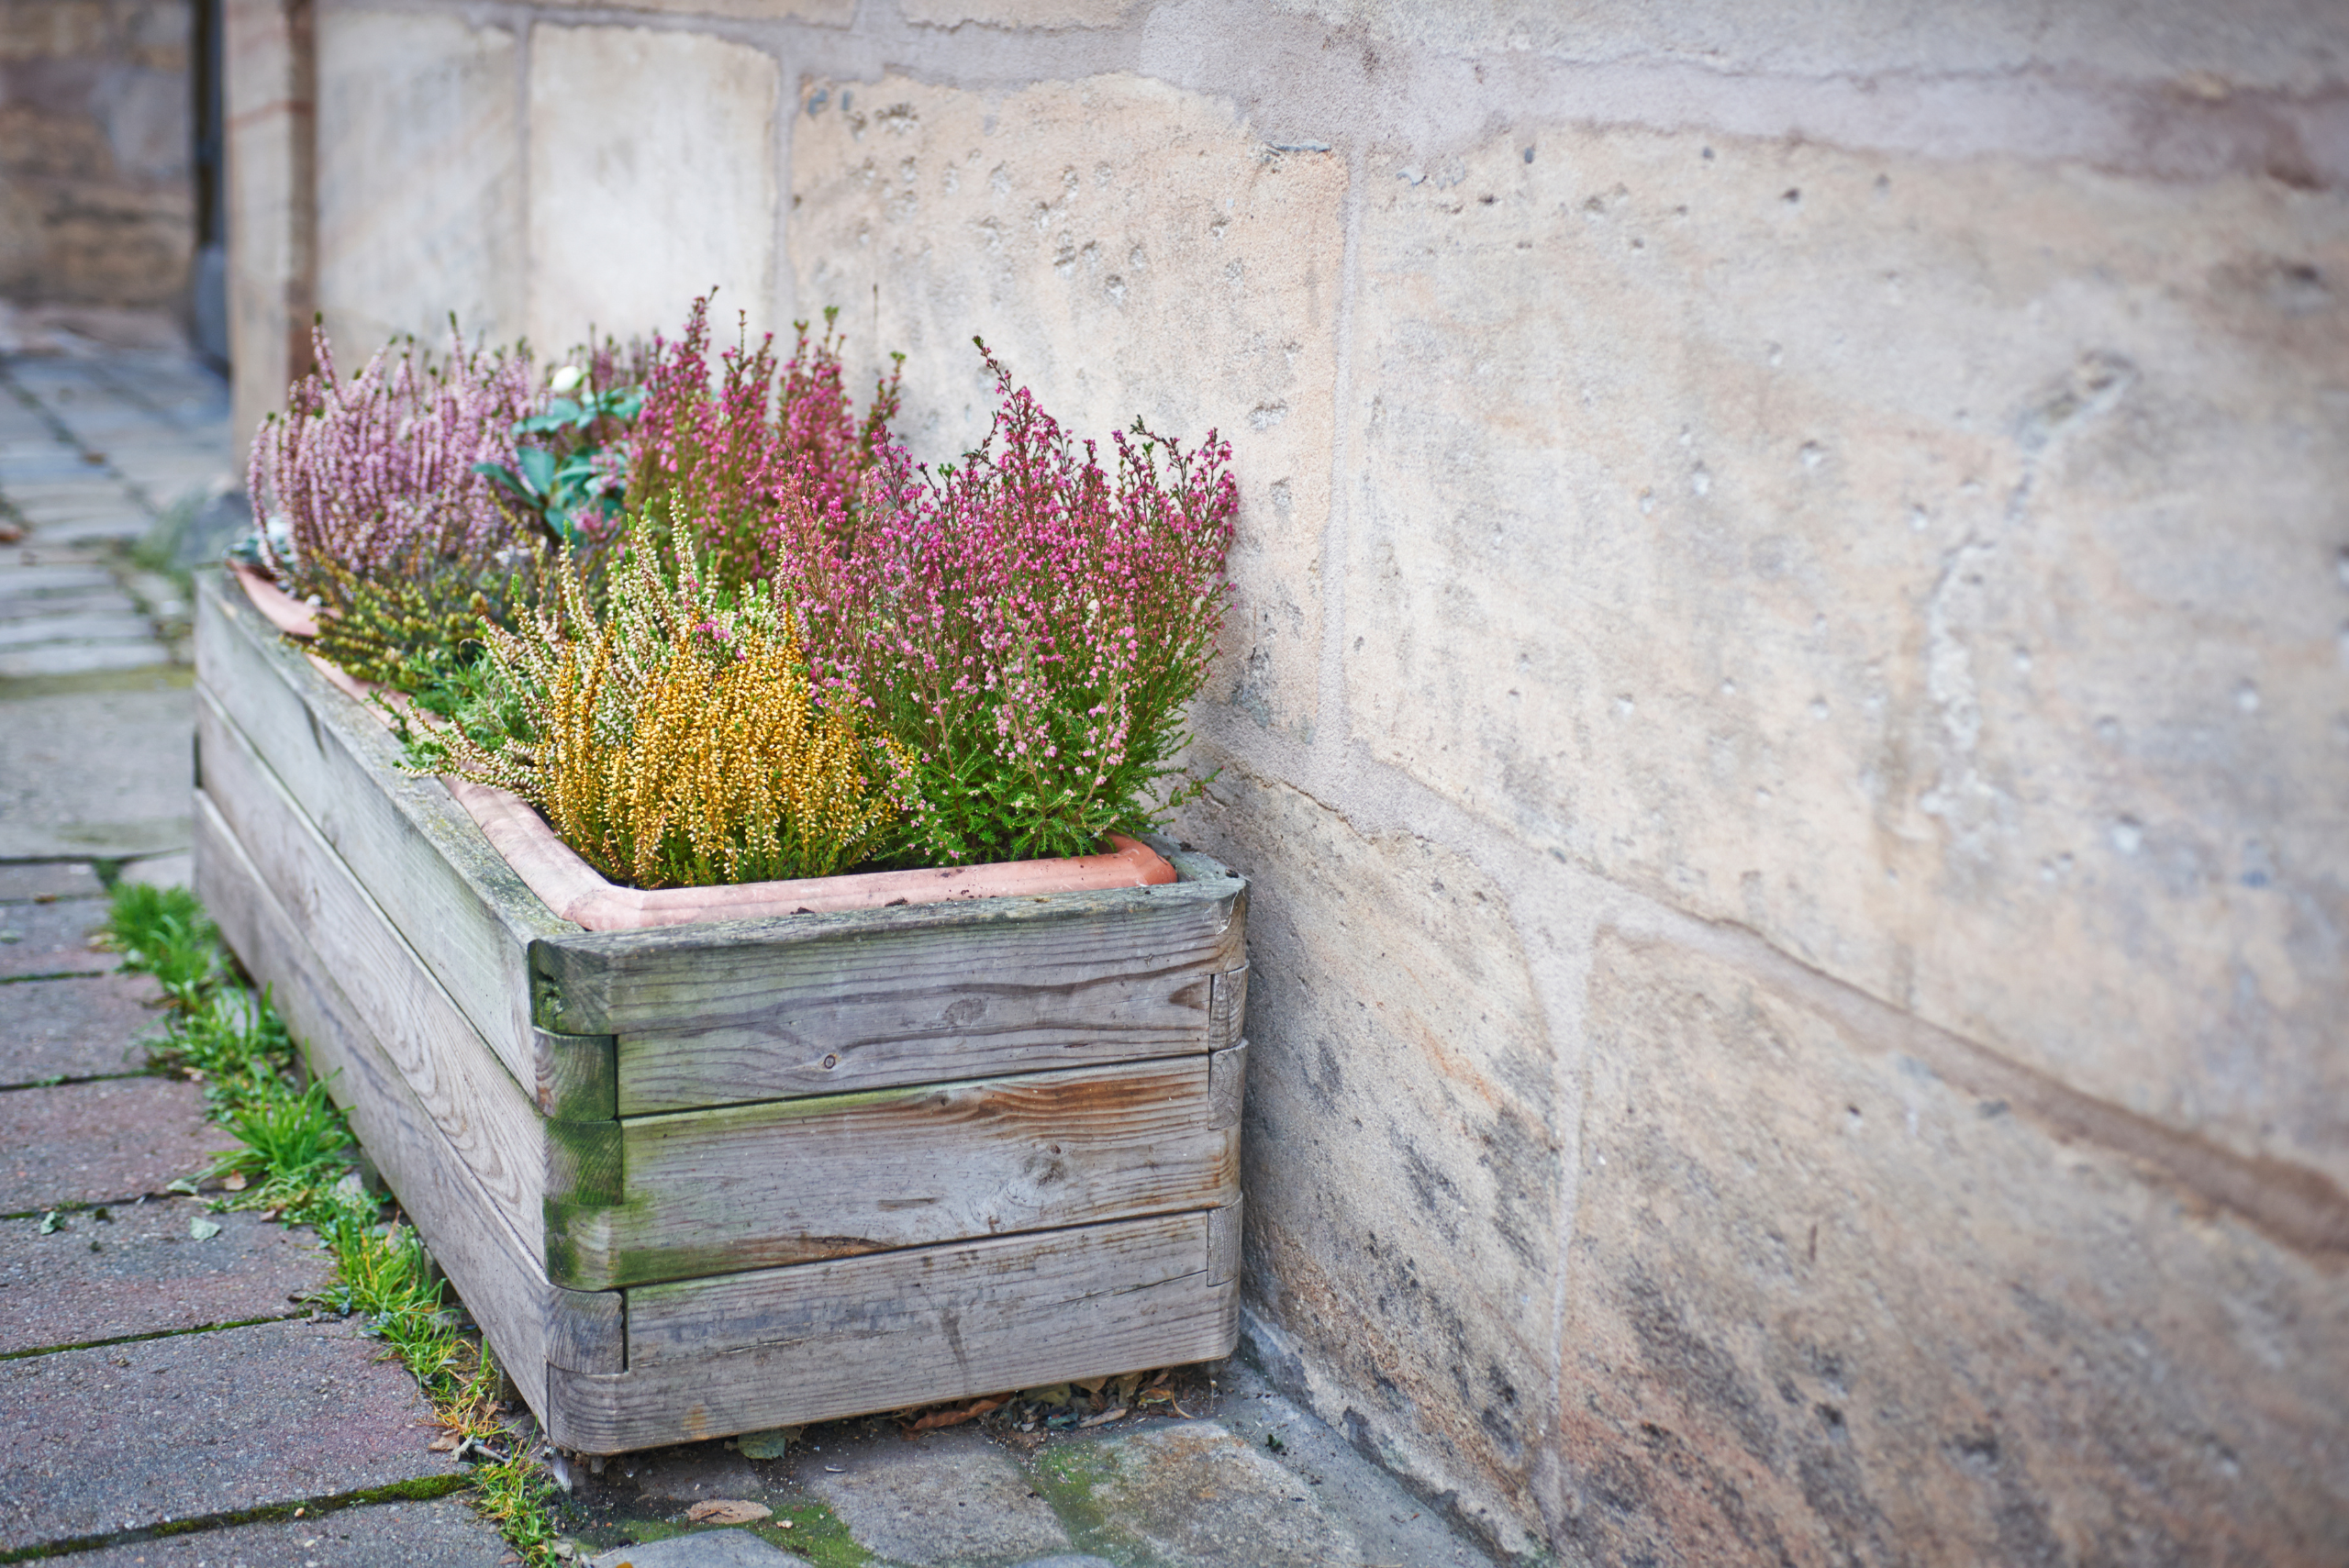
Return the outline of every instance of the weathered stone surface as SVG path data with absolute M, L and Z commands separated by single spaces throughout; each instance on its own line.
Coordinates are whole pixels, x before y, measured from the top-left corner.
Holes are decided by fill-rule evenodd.
M 1188 1422 L 1157 1427 L 1108 1442 L 1058 1445 L 1039 1459 L 1047 1487 L 1071 1498 L 1067 1505 L 1104 1519 L 1104 1530 L 1126 1551 L 1170 1568 L 1214 1568 L 1241 1562 L 1261 1568 L 1357 1568 L 1373 1561 L 1355 1531 L 1315 1504 L 1312 1484 L 1213 1423 Z
M 88 862 L 67 860 L 0 864 L 0 904 L 21 902 L 48 902 L 61 898 L 102 897 L 105 888 Z
M 712 1442 L 652 1451 L 648 1454 L 629 1457 L 625 1465 L 641 1495 L 685 1504 L 747 1496 L 760 1485 L 744 1457 Z
M 0 73 L 6 79 L 6 103 L 0 106 L 0 293 L 13 299 L 139 306 L 174 305 L 195 238 L 190 182 L 188 46 L 193 7 L 183 0 L 126 6 L 90 0 L 17 0 L 0 11 Z
M 170 1182 L 192 1175 L 235 1140 L 205 1121 L 202 1095 L 195 1084 L 155 1078 L 131 1078 L 8 1091 L 0 1095 L 0 1213 L 25 1213 L 76 1203 L 103 1203 L 163 1193 Z
M 1946 166 L 1692 135 L 1522 133 L 1425 172 L 1382 163 L 1364 208 L 1349 606 L 1346 690 L 1353 731 L 1377 756 L 1513 835 L 1708 917 L 1744 923 L 1806 961 L 2132 1110 L 2349 1181 L 2349 1056 L 2327 1047 L 2349 1002 L 2337 934 L 2349 920 L 2349 840 L 2328 825 L 2349 775 L 2338 715 L 2343 595 L 2336 496 L 2349 487 L 2349 406 L 2332 390 L 2349 347 L 2349 306 L 2323 281 L 2349 266 L 2349 211 L 2267 182 L 2216 182 L 2184 197 L 2079 171 Z
M 716 18 L 749 20 L 796 20 L 838 26 L 849 22 L 854 14 L 854 0 L 546 0 L 550 9 L 564 6 L 592 6 L 596 9 L 674 14 Z
M 969 339 L 975 332 L 1065 426 L 1102 439 L 1141 417 L 1153 428 L 1195 443 L 1215 427 L 1232 441 L 1243 503 L 1231 568 L 1237 591 L 1208 698 L 1289 736 L 1308 737 L 1316 721 L 1321 565 L 1333 424 L 1334 319 L 1342 258 L 1343 163 L 1325 154 L 1275 152 L 1215 101 L 1135 77 L 1040 84 L 1005 95 L 955 91 L 897 78 L 806 84 L 793 129 L 790 255 L 800 316 L 840 306 L 852 359 L 870 367 L 907 352 L 904 435 L 922 457 L 950 460 L 985 434 L 993 388 Z
M 350 1322 L 283 1322 L 0 1362 L 0 1550 L 149 1526 L 171 1519 L 343 1494 L 452 1473 L 453 1461 L 428 1451 L 430 1413 L 406 1372 Z
M 286 387 L 310 367 L 310 335 L 315 300 L 315 58 L 312 43 L 313 7 L 288 7 L 275 0 L 223 0 L 221 11 L 228 221 L 226 286 L 232 369 L 234 450 L 246 451 L 263 417 L 283 407 Z
M 580 341 L 589 328 L 620 336 L 677 330 L 694 296 L 717 285 L 724 321 L 746 310 L 753 335 L 770 326 L 778 187 L 774 122 L 781 98 L 780 68 L 774 57 L 745 46 L 692 33 L 640 28 L 541 25 L 532 30 L 529 67 L 529 337 L 547 347 Z
M 1612 4 L 1566 12 L 1537 0 L 1277 0 L 1275 7 L 1350 27 L 1387 44 L 1465 55 L 1534 51 L 1597 62 L 1705 62 L 1718 72 L 1732 61 L 1739 75 L 1811 77 L 1914 72 L 1955 79 L 2032 69 L 2092 71 L 2099 76 L 2176 84 L 2189 99 L 2259 85 L 2313 91 L 2338 80 L 2339 28 L 2320 0 L 2251 0 L 2221 17 L 2189 0 L 2104 0 L 2069 6 L 2054 17 L 1999 6 L 1951 7 L 1898 16 L 1860 0 L 1758 8 L 1721 0 L 1662 7 Z
M 1070 1547 L 1070 1538 L 1050 1506 L 1039 1497 L 1025 1470 L 1008 1451 L 975 1433 L 930 1434 L 912 1443 L 892 1443 L 847 1455 L 838 1474 L 811 1458 L 800 1463 L 798 1479 L 830 1505 L 860 1545 L 883 1559 L 926 1568 L 948 1568 L 952 1565 L 1008 1563 Z
M 9 743 L 0 750 L 0 857 L 19 859 L 150 854 L 185 849 L 188 845 L 193 742 L 193 697 L 184 687 L 37 697 L 6 705 Z
M 1140 8 L 1136 0 L 901 0 L 901 11 L 907 21 L 921 25 L 952 28 L 970 22 L 994 28 L 1047 29 L 1113 27 Z
M 118 973 L 83 977 L 21 982 L 0 987 L 0 1085 L 24 1084 L 61 1076 L 92 1076 L 138 1072 L 145 1067 L 144 1038 L 160 1033 L 163 1023 L 152 1007 L 161 994 L 152 980 L 144 975 Z M 102 913 L 106 906 L 86 900 L 80 905 L 85 915 Z M 0 908 L 0 926 L 6 925 L 9 912 Z
M 193 864 L 192 851 L 148 857 L 128 862 L 120 871 L 120 880 L 125 883 L 171 888 L 185 888 L 192 884 Z
M 523 334 L 524 254 L 520 105 L 516 80 L 517 35 L 507 27 L 470 25 L 466 18 L 331 8 L 320 12 L 317 26 L 319 158 L 338 177 L 320 188 L 317 213 L 318 301 L 341 357 L 354 369 L 395 333 L 411 333 L 429 345 L 445 344 L 451 314 L 473 341 L 507 341 Z
M 697 1532 L 606 1551 L 588 1560 L 590 1568 L 788 1568 L 805 1564 L 806 1559 L 774 1546 L 744 1529 L 721 1529 Z
M 280 1522 L 239 1526 L 128 1543 L 61 1559 L 72 1568 L 490 1568 L 510 1555 L 503 1538 L 461 1498 L 364 1505 Z
M 52 973 L 99 973 L 117 968 L 119 961 L 116 954 L 96 950 L 92 941 L 106 918 L 109 906 L 102 900 L 81 899 L 12 905 L 0 908 L 0 978 Z
M 295 1299 L 324 1287 L 331 1270 L 310 1231 L 284 1227 L 242 1211 L 211 1216 L 199 1200 L 172 1197 L 109 1208 L 104 1220 L 89 1210 L 59 1217 L 58 1228 L 44 1236 L 36 1218 L 0 1221 L 0 1284 L 11 1311 L 0 1327 L 0 1353 L 293 1315 Z M 218 1234 L 198 1240 L 190 1232 L 197 1218 L 221 1227 Z
M 1597 1560 L 2005 1562 L 2324 1562 L 2349 1538 L 2349 1305 L 2338 1288 L 2340 1260 L 2283 1249 L 2181 1186 L 2154 1184 L 2111 1151 L 2053 1137 L 2031 1106 L 1982 1100 L 1891 1040 L 1868 1038 L 1720 957 L 1606 937 L 1594 956 L 1574 1263 L 1567 1271 L 1558 1462 L 1540 1478 L 1541 1499 L 1562 1549 Z
M 1401 832 L 1366 838 L 1306 795 L 1229 763 L 1189 832 L 1252 877 L 1248 1026 L 1252 1049 L 1243 1137 L 1248 1284 L 1266 1315 L 1291 1328 L 1384 1434 L 1424 1451 L 1413 1462 L 1430 1475 L 1489 1474 L 1520 1485 L 1543 1429 L 1553 1278 L 1558 1267 L 1560 1157 L 1549 1042 L 1523 946 L 1498 888 L 1469 860 Z

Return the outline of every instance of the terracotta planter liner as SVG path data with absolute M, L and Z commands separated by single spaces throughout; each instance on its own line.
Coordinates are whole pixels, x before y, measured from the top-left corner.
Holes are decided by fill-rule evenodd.
M 526 885 L 560 917 L 596 932 L 629 930 L 707 921 L 851 910 L 949 901 L 1154 885 L 1174 882 L 1176 871 L 1163 857 L 1136 840 L 1111 834 L 1115 852 L 1086 856 L 687 888 L 640 890 L 612 884 L 562 840 L 528 801 L 508 791 L 451 776 L 441 780 Z M 230 568 L 255 609 L 282 633 L 305 640 L 317 636 L 317 611 L 251 568 L 234 562 Z M 306 656 L 327 679 L 389 723 L 372 698 L 382 689 L 306 651 Z

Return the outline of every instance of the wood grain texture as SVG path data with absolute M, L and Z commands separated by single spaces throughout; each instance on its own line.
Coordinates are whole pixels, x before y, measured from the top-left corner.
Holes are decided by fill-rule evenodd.
M 1211 1283 L 1222 1284 L 1236 1283 L 1241 1270 L 1243 1237 L 1244 1195 L 1226 1207 L 1208 1211 L 1208 1273 Z
M 1213 975 L 1210 999 L 1209 1050 L 1222 1050 L 1237 1042 L 1242 1036 L 1249 965 L 1243 963 L 1235 968 Z
M 277 902 L 295 919 L 342 992 L 360 1008 L 372 1035 L 453 1150 L 534 1253 L 540 1244 L 549 1169 L 548 1123 L 457 1006 L 213 699 L 198 689 L 197 729 L 206 760 L 207 795 Z
M 589 1452 L 615 1452 L 1085 1377 L 1224 1357 L 1236 1342 L 1236 1286 L 1209 1280 L 1208 1216 L 1193 1212 L 629 1290 L 628 1372 L 612 1377 L 551 1373 L 556 1442 Z
M 534 1093 L 540 1111 L 552 1118 L 574 1121 L 609 1120 L 618 1115 L 616 1039 L 610 1035 L 588 1036 L 567 1034 L 533 1028 Z
M 627 1115 L 1158 1057 L 1209 1049 L 1213 973 L 1229 965 L 1240 940 L 1238 884 L 1228 879 L 1151 887 L 796 917 L 563 939 L 537 944 L 545 1027 L 618 1035 L 618 1111 Z
M 1209 1086 L 1207 1125 L 1215 1129 L 1236 1129 L 1241 1120 L 1244 1100 L 1248 1045 L 1244 1039 L 1230 1049 L 1217 1051 L 1209 1059 Z
M 215 573 L 202 573 L 195 583 L 197 677 L 434 973 L 518 1081 L 530 1083 L 536 1066 L 529 1013 L 529 941 L 577 929 L 553 917 L 521 883 L 439 781 L 397 772 L 398 743 L 381 723 L 284 643 L 233 584 Z
M 1209 1126 L 1209 1059 L 1188 1058 L 622 1119 L 625 1201 L 608 1209 L 582 1208 L 566 1217 L 558 1281 L 579 1289 L 599 1289 L 1221 1205 L 1237 1191 L 1238 1129 Z
M 195 808 L 195 889 L 230 949 L 256 979 L 271 987 L 275 1006 L 380 1171 L 485 1335 L 495 1354 L 542 1420 L 548 1412 L 546 1320 L 550 1284 L 528 1251 L 423 1110 L 286 911 L 277 904 L 206 792 L 197 792 Z

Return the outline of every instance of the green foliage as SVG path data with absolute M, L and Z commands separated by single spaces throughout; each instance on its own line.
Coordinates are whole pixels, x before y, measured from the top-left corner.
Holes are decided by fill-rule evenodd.
M 497 1399 L 500 1378 L 486 1348 L 464 1334 L 413 1228 L 383 1218 L 383 1206 L 350 1167 L 356 1153 L 346 1120 L 329 1100 L 324 1079 L 296 1087 L 295 1045 L 270 1001 L 235 985 L 211 922 L 187 891 L 123 884 L 116 891 L 108 934 L 130 966 L 168 978 L 174 1005 L 163 1037 L 150 1045 L 150 1065 L 202 1082 L 215 1119 L 241 1140 L 207 1167 L 205 1177 L 243 1177 L 245 1186 L 215 1206 L 268 1209 L 272 1218 L 313 1226 L 334 1261 L 334 1277 L 317 1299 L 334 1311 L 365 1316 L 368 1329 L 417 1378 L 441 1422 L 465 1440 L 461 1451 L 485 1458 L 472 1473 L 475 1507 L 499 1528 L 529 1568 L 553 1568 L 556 1531 L 546 1507 L 549 1485 L 526 1443 L 506 1427 Z
M 106 932 L 107 943 L 123 955 L 123 968 L 153 975 L 174 1007 L 185 1012 L 200 1006 L 222 973 L 215 928 L 190 890 L 125 883 L 116 888 Z
M 644 392 L 633 386 L 587 392 L 584 396 L 552 395 L 541 412 L 514 422 L 509 431 L 517 449 L 513 465 L 482 462 L 473 469 L 494 484 L 508 506 L 543 530 L 551 542 L 575 550 L 586 550 L 609 536 L 624 516 L 624 494 L 630 454 L 624 439 L 644 406 Z M 573 369 L 559 393 L 578 388 L 578 373 Z

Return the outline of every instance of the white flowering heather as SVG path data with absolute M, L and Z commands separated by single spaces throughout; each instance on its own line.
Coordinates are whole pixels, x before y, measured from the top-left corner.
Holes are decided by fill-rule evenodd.
M 485 560 L 512 541 L 515 528 L 475 464 L 516 462 L 511 428 L 533 406 L 533 373 L 526 352 L 491 355 L 471 348 L 452 328 L 447 359 L 435 365 L 410 341 L 385 347 L 350 382 L 338 382 L 328 338 L 321 328 L 314 338 L 317 371 L 292 388 L 284 414 L 271 417 L 256 437 L 250 460 L 249 490 L 262 517 L 282 526 L 263 529 L 264 553 L 273 570 L 304 584 L 331 564 L 359 578 L 373 577 L 395 562 L 434 557 Z

